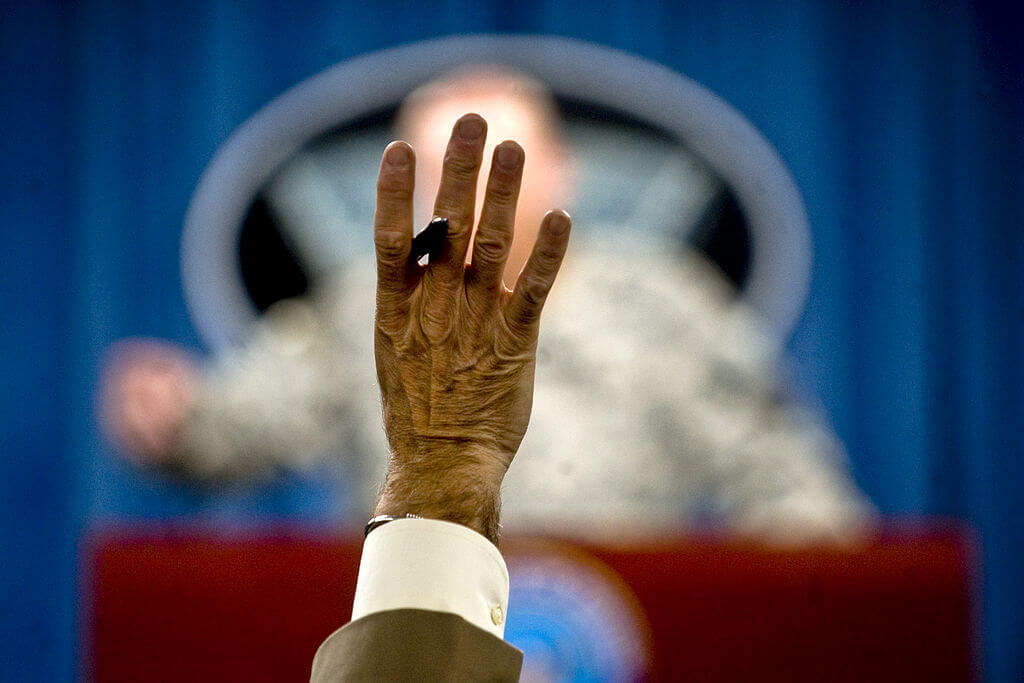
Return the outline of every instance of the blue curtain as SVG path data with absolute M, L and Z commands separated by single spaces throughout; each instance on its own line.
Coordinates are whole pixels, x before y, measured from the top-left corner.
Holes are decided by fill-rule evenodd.
M 983 560 L 984 659 L 988 679 L 1021 680 L 1024 633 L 1024 513 L 1016 498 L 1024 489 L 1020 423 L 1024 420 L 1024 170 L 1024 71 L 1017 45 L 1023 24 L 1013 10 L 964 2 L 849 2 L 736 0 L 725 3 L 451 0 L 436 3 L 252 2 L 54 2 L 7 0 L 0 5 L 3 305 L 0 482 L 0 679 L 63 680 L 76 671 L 77 541 L 83 528 L 105 518 L 198 516 L 240 521 L 252 514 L 329 518 L 336 491 L 316 475 L 214 499 L 129 470 L 110 457 L 95 431 L 92 402 L 99 361 L 108 344 L 124 335 L 153 335 L 198 345 L 183 303 L 177 258 L 181 223 L 190 192 L 216 147 L 237 125 L 285 88 L 343 59 L 396 44 L 459 33 L 542 33 L 573 37 L 631 51 L 688 75 L 733 103 L 775 144 L 795 176 L 808 206 L 816 251 L 809 309 L 790 345 L 807 383 L 823 400 L 850 452 L 856 478 L 883 511 L 901 516 L 941 515 L 965 520 L 976 531 Z

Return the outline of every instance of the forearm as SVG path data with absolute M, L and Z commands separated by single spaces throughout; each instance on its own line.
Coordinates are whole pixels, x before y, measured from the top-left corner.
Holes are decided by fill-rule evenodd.
M 457 121 L 445 153 L 431 228 L 438 237 L 424 267 L 414 246 L 412 218 L 415 157 L 410 145 L 396 140 L 385 150 L 378 178 L 374 238 L 377 266 L 376 310 L 373 327 L 375 363 L 391 456 L 376 513 L 398 516 L 415 515 L 432 519 L 395 519 L 369 532 L 361 566 L 353 622 L 330 638 L 314 661 L 314 679 L 321 679 L 327 659 L 343 668 L 350 650 L 360 651 L 373 668 L 357 671 L 335 668 L 339 675 L 392 679 L 399 673 L 377 666 L 408 651 L 416 665 L 415 676 L 449 680 L 518 679 L 522 654 L 500 641 L 507 598 L 507 574 L 497 548 L 500 485 L 525 433 L 531 406 L 540 311 L 566 250 L 570 220 L 563 211 L 546 214 L 530 256 L 512 292 L 502 286 L 502 276 L 514 232 L 513 226 L 524 155 L 518 144 L 507 140 L 496 147 L 474 242 L 474 201 L 486 134 L 486 122 L 477 114 L 466 114 Z M 397 636 L 405 645 L 384 650 L 380 640 L 361 641 L 356 635 L 380 622 L 365 606 L 373 592 L 380 595 L 381 614 L 394 616 Z M 475 593 L 472 581 L 481 564 L 501 569 L 504 580 L 501 595 Z M 462 621 L 435 615 L 462 610 L 480 628 L 461 628 Z M 413 632 L 413 623 L 423 617 L 432 623 L 422 637 Z M 408 601 L 426 601 L 424 613 L 407 609 Z M 390 539 L 395 543 L 378 556 L 373 550 Z M 426 636 L 456 632 L 454 639 L 435 640 Z M 474 653 L 485 653 L 486 660 L 474 660 Z M 367 586 L 378 581 L 379 591 Z

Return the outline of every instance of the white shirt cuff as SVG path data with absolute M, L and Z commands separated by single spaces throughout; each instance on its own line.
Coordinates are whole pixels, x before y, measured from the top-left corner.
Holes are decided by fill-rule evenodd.
M 507 567 L 499 550 L 481 534 L 465 526 L 439 520 L 408 518 L 386 523 L 371 532 L 364 543 L 358 576 L 352 616 L 353 620 L 377 612 L 408 608 L 453 613 L 502 639 L 504 633 L 509 589 Z

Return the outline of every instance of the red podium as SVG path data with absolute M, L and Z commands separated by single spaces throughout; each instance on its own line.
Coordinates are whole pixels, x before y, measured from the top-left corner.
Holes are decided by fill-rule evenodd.
M 823 548 L 788 551 L 681 538 L 654 544 L 617 546 L 510 539 L 502 545 L 513 573 L 528 560 L 570 556 L 604 576 L 638 615 L 647 680 L 694 681 L 965 681 L 975 679 L 976 633 L 974 560 L 968 537 L 958 531 L 888 532 L 857 551 Z M 99 681 L 306 681 L 314 652 L 323 639 L 349 619 L 359 558 L 361 539 L 288 531 L 263 531 L 245 536 L 185 529 L 93 532 L 83 554 L 83 677 Z M 517 607 L 511 604 L 510 627 Z

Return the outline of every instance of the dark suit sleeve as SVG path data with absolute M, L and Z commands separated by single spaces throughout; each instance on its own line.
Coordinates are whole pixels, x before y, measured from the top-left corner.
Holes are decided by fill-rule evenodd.
M 320 647 L 313 661 L 311 683 L 344 681 L 518 681 L 522 663 L 523 653 L 495 636 L 471 624 L 455 614 L 414 609 L 400 609 L 371 614 L 351 622 L 331 635 Z

